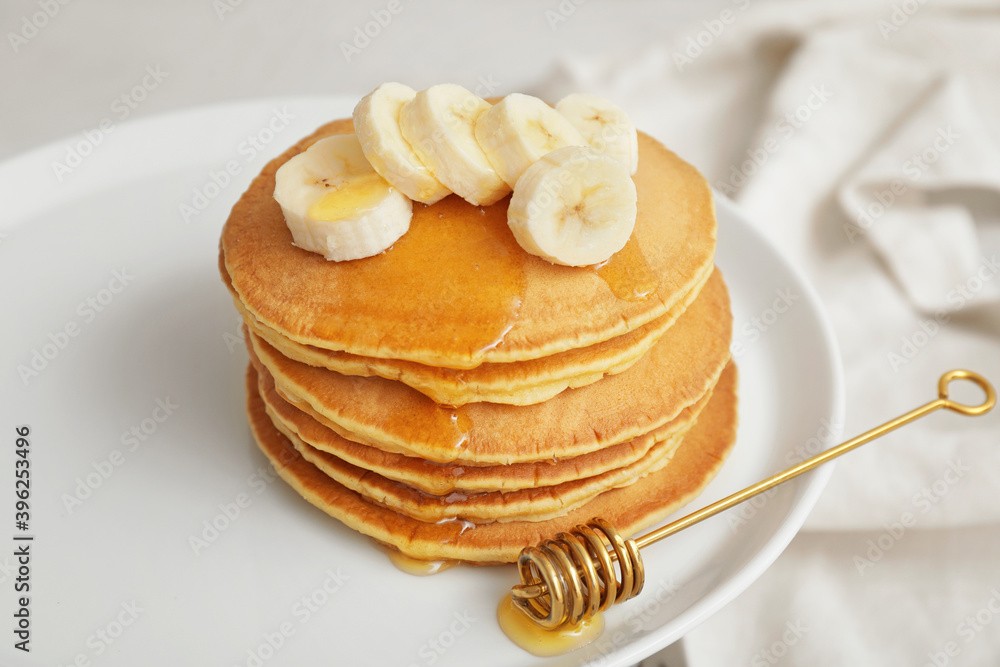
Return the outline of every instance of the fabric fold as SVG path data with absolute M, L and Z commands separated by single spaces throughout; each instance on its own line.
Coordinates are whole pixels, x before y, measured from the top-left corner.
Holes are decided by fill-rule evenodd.
M 842 353 L 847 389 L 846 439 L 935 398 L 937 378 L 947 369 L 967 367 L 1000 384 L 1000 8 L 993 2 L 886 2 L 732 2 L 716 18 L 675 29 L 657 47 L 612 58 L 570 55 L 536 90 L 551 101 L 573 90 L 604 94 L 626 108 L 641 126 L 702 171 L 717 192 L 730 197 L 813 282 L 829 314 Z M 691 665 L 985 664 L 1000 653 L 1000 619 L 994 618 L 996 536 L 1000 522 L 1000 446 L 1000 409 L 980 418 L 938 413 L 842 458 L 802 532 L 772 568 L 751 589 L 687 638 L 688 658 Z M 974 632 L 964 619 L 981 614 L 995 622 Z M 974 389 L 956 387 L 966 401 L 979 400 Z

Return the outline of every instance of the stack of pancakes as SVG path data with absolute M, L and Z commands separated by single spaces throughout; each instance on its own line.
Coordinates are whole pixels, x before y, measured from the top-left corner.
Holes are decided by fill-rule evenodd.
M 254 436 L 281 476 L 310 502 L 347 525 L 411 557 L 487 563 L 515 561 L 521 549 L 600 515 L 628 535 L 658 520 L 695 496 L 717 472 L 736 437 L 736 372 L 729 360 L 731 317 L 727 289 L 713 263 L 717 235 L 712 196 L 702 176 L 647 135 L 639 136 L 638 212 L 634 233 L 625 248 L 599 267 L 577 268 L 553 265 L 520 249 L 506 224 L 507 199 L 479 208 L 452 195 L 429 207 L 415 202 L 410 230 L 386 252 L 370 258 L 337 263 L 295 247 L 273 194 L 275 170 L 321 137 L 352 131 L 349 119 L 327 124 L 268 165 L 234 207 L 221 238 L 220 271 L 245 322 L 251 361 L 247 374 L 248 414 Z

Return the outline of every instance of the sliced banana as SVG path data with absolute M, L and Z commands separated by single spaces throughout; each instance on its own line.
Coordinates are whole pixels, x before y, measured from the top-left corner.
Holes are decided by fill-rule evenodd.
M 322 255 L 329 260 L 339 261 L 357 259 L 377 254 L 389 247 L 408 230 L 412 214 L 412 201 L 391 186 L 374 171 L 366 158 L 355 134 L 333 136 L 317 141 L 305 151 L 293 157 L 278 169 L 275 176 L 274 198 L 280 206 L 296 246 Z
M 545 154 L 564 146 L 587 146 L 585 139 L 569 120 L 539 98 L 516 93 L 508 95 L 483 113 L 477 121 L 475 131 L 476 138 L 495 169 L 506 183 L 513 188 L 522 173 Z
M 592 148 L 571 146 L 552 151 L 526 169 L 517 182 L 508 209 L 508 223 L 516 239 L 524 250 L 556 264 L 571 266 L 585 266 L 603 262 L 624 247 L 634 228 L 637 211 L 637 191 L 626 167 L 622 162 Z
M 604 98 L 590 94 L 579 93 L 569 95 L 558 102 L 554 108 L 576 127 L 590 146 L 619 160 L 628 167 L 630 174 L 635 174 L 638 164 L 638 143 L 635 125 L 625 111 Z
M 444 186 L 474 205 L 491 205 L 510 192 L 510 188 L 498 175 L 475 137 L 475 126 L 479 116 L 491 107 L 489 103 L 457 84 L 439 84 L 417 93 L 414 98 L 402 107 L 398 118 L 402 135 L 421 160 Z
M 357 104 L 353 113 L 354 128 L 366 157 L 378 174 L 394 187 L 411 199 L 426 204 L 432 204 L 452 193 L 432 174 L 400 132 L 399 119 L 401 108 L 416 95 L 416 91 L 403 84 L 391 82 L 381 85 Z

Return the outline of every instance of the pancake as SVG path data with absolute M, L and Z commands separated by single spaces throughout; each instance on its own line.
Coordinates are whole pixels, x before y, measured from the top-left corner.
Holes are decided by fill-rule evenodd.
M 641 459 L 656 442 L 683 437 L 708 401 L 710 393 L 686 408 L 673 420 L 657 429 L 628 441 L 577 457 L 497 466 L 476 466 L 434 463 L 423 459 L 392 453 L 345 439 L 310 415 L 282 399 L 276 390 L 272 378 L 256 359 L 252 359 L 258 378 L 258 391 L 273 422 L 292 441 L 294 436 L 321 452 L 327 452 L 346 462 L 432 495 L 445 496 L 456 492 L 475 493 L 487 491 L 512 490 L 554 485 L 596 475 L 617 468 L 629 465 Z
M 521 407 L 490 403 L 471 403 L 458 408 L 444 408 L 406 385 L 376 377 L 350 377 L 290 360 L 252 333 L 247 337 L 258 358 L 271 374 L 282 397 L 306 411 L 345 438 L 388 451 L 440 462 L 496 465 L 577 456 L 632 439 L 672 421 L 686 407 L 696 402 L 713 386 L 729 358 L 731 319 L 728 292 L 717 271 L 691 306 L 643 357 L 627 370 L 582 388 L 568 389 L 546 402 Z
M 489 402 L 523 405 L 545 401 L 567 388 L 575 388 L 598 381 L 606 375 L 624 371 L 655 343 L 697 296 L 703 285 L 697 285 L 665 315 L 621 336 L 588 347 L 578 348 L 546 357 L 519 362 L 497 363 L 488 362 L 466 370 L 435 367 L 398 359 L 381 359 L 328 350 L 292 341 L 259 321 L 247 311 L 233 288 L 220 250 L 219 264 L 220 273 L 247 327 L 286 357 L 309 365 L 326 368 L 345 375 L 376 376 L 399 381 L 418 390 L 439 404 L 457 406 L 472 402 Z
M 367 468 L 354 465 L 325 451 L 321 451 L 304 442 L 294 431 L 279 420 L 271 420 L 306 459 L 336 481 L 367 499 L 419 520 L 433 522 L 451 519 L 469 520 L 476 522 L 523 520 L 537 521 L 551 518 L 582 504 L 602 491 L 630 484 L 643 475 L 666 464 L 673 451 L 680 442 L 686 428 L 666 439 L 655 440 L 644 455 L 627 465 L 616 467 L 595 475 L 582 475 L 554 485 L 540 485 L 514 490 L 479 492 L 454 491 L 446 495 L 433 495 L 391 479 Z M 572 459 L 546 464 L 552 467 L 575 472 L 577 467 Z M 477 469 L 501 477 L 509 466 L 491 466 Z
M 257 381 L 252 365 L 247 372 L 247 411 L 252 430 L 259 447 L 270 460 L 278 474 L 309 502 L 351 528 L 418 559 L 451 559 L 482 564 L 515 561 L 521 550 L 598 516 L 610 521 L 623 535 L 629 536 L 665 517 L 697 495 L 719 470 L 735 439 L 737 415 L 735 366 L 729 364 L 712 394 L 711 399 L 666 466 L 628 486 L 604 492 L 585 504 L 556 518 L 545 521 L 496 522 L 477 525 L 465 521 L 422 522 L 366 500 L 359 494 L 336 482 L 299 454 L 291 443 L 273 424 L 257 391 Z
M 676 447 L 680 444 L 683 434 L 655 443 L 644 456 L 634 463 L 593 476 L 576 479 L 552 486 L 544 486 L 508 491 L 498 491 L 469 494 L 454 492 L 446 496 L 431 495 L 359 467 L 347 463 L 335 456 L 311 447 L 278 422 L 273 422 L 303 457 L 331 478 L 369 501 L 424 522 L 459 520 L 479 523 L 516 521 L 539 521 L 553 518 L 583 504 L 601 492 L 633 483 L 642 476 L 667 464 Z
M 279 207 L 273 198 L 274 173 L 284 162 L 323 136 L 352 131 L 350 119 L 327 124 L 268 164 L 235 205 L 220 238 L 227 272 L 243 306 L 261 323 L 294 342 L 365 357 L 407 360 L 431 366 L 466 369 L 488 362 L 508 362 L 539 358 L 613 339 L 666 315 L 711 274 L 716 240 L 716 225 L 711 191 L 699 172 L 647 135 L 639 135 L 639 168 L 633 178 L 638 192 L 638 213 L 632 237 L 625 248 L 595 270 L 553 265 L 520 249 L 506 223 L 508 197 L 489 207 L 476 207 L 452 195 L 429 207 L 415 203 L 410 228 L 390 249 L 373 257 L 346 262 L 328 262 L 320 255 L 295 247 Z
M 367 377 L 376 376 L 405 383 L 441 405 L 460 406 L 470 402 L 488 402 L 523 405 L 545 401 L 568 388 L 576 388 L 598 381 L 604 376 L 625 371 L 656 342 L 698 295 L 703 285 L 698 285 L 674 305 L 667 314 L 623 335 L 586 347 L 569 350 L 546 357 L 518 362 L 499 363 L 487 362 L 466 370 L 435 367 L 405 360 L 365 357 L 323 349 L 290 340 L 256 319 L 243 305 L 233 290 L 235 305 L 250 330 L 288 358 L 313 366 L 330 369 L 341 374 Z M 227 286 L 231 286 L 220 254 L 220 269 Z

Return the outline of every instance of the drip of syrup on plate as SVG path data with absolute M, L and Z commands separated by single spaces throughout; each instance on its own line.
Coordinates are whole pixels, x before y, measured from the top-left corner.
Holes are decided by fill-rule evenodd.
M 412 558 L 400 552 L 393 549 L 386 549 L 389 559 L 396 568 L 408 574 L 416 576 L 428 576 L 436 574 L 448 569 L 456 565 L 458 561 L 450 560 L 435 560 L 431 561 Z
M 387 555 L 392 564 L 401 571 L 414 576 L 428 576 L 439 573 L 457 565 L 459 561 L 451 560 L 424 560 L 411 557 L 390 546 L 373 540 L 374 544 Z
M 526 651 L 540 657 L 549 657 L 561 655 L 585 646 L 598 638 L 604 630 L 604 617 L 599 613 L 575 626 L 549 630 L 540 627 L 515 605 L 509 594 L 500 601 L 497 612 L 497 619 L 504 634 L 515 644 Z

